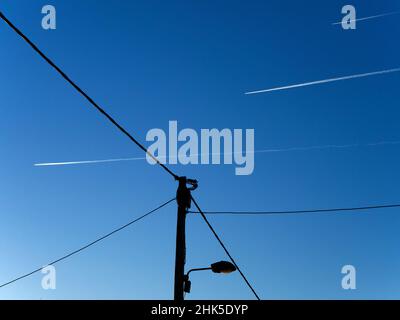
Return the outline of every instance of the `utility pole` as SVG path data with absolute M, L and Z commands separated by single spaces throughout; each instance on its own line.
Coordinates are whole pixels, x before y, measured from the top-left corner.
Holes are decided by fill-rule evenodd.
M 191 191 L 197 188 L 197 180 L 188 179 L 185 177 L 179 177 L 178 179 L 179 183 L 176 198 L 178 206 L 177 219 L 176 244 L 175 270 L 174 287 L 174 301 L 184 301 L 184 291 L 185 269 L 186 250 L 185 227 L 187 210 L 191 207 Z M 189 189 L 186 184 L 190 184 L 191 186 Z

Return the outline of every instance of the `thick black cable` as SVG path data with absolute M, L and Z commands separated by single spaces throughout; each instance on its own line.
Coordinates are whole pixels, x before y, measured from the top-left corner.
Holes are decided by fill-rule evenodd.
M 69 83 L 82 95 L 102 114 L 113 124 L 141 149 L 154 160 L 158 164 L 171 175 L 177 180 L 178 176 L 170 170 L 167 166 L 162 163 L 152 154 L 138 141 L 127 131 L 119 124 L 102 108 L 87 94 L 74 82 L 49 58 L 24 34 L 9 20 L 8 20 L 0 10 L 0 18 L 4 20 L 10 27 L 32 47 L 34 51 L 35 51 L 49 64 Z
M 175 200 L 175 197 L 154 209 L 122 226 L 97 239 L 82 247 L 62 257 L 47 264 L 46 266 L 55 265 L 55 264 L 64 260 L 84 250 L 105 239 L 118 232 L 139 221 L 157 211 L 170 203 Z M 36 269 L 32 271 L 0 285 L 0 288 L 2 288 L 18 281 L 34 274 L 42 270 L 45 266 Z
M 382 205 L 359 207 L 340 208 L 320 209 L 304 210 L 282 211 L 203 211 L 204 214 L 209 215 L 270 215 L 291 214 L 317 213 L 325 213 L 347 211 L 354 211 L 371 210 L 392 208 L 396 208 L 400 207 L 400 204 L 391 204 L 389 205 Z M 190 213 L 201 213 L 198 211 L 187 211 Z
M 210 223 L 193 197 L 191 197 L 194 204 L 198 210 L 204 220 L 218 241 L 230 259 L 232 263 L 233 263 L 240 274 L 249 288 L 250 288 L 257 300 L 261 300 L 251 284 L 249 282 L 246 277 L 241 270 L 230 253 Z

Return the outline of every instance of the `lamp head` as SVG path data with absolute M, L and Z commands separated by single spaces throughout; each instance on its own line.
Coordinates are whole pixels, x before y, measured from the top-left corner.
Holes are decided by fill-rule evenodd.
M 227 274 L 233 272 L 237 270 L 235 266 L 230 262 L 226 261 L 219 261 L 221 262 L 217 262 L 211 265 L 211 270 L 215 273 L 222 273 Z

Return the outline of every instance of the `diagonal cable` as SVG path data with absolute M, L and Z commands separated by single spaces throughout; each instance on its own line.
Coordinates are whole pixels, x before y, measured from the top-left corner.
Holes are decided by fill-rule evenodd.
M 176 179 L 177 179 L 177 175 L 170 170 L 166 165 L 162 163 L 151 153 L 137 140 L 100 106 L 64 72 L 47 56 L 43 52 L 24 34 L 9 20 L 5 16 L 0 10 L 0 18 L 2 19 L 26 42 L 52 67 L 71 85 L 84 97 L 88 100 L 91 105 L 92 105 L 123 133 L 134 143 L 148 155 L 158 164 L 166 171 Z
M 2 288 L 23 279 L 32 275 L 40 271 L 47 266 L 53 265 L 66 259 L 96 244 L 101 241 L 122 230 L 139 221 L 155 212 L 164 207 L 170 203 L 175 200 L 175 197 L 154 209 L 139 217 L 120 227 L 97 239 L 82 247 L 51 262 L 46 265 L 46 266 L 35 269 L 32 271 L 0 285 L 0 288 Z
M 204 220 L 218 241 L 230 259 L 232 263 L 233 263 L 245 282 L 249 288 L 250 288 L 257 300 L 261 300 L 251 284 L 250 283 L 239 267 L 230 253 L 220 238 L 210 223 L 193 197 L 191 197 L 194 204 L 198 210 Z

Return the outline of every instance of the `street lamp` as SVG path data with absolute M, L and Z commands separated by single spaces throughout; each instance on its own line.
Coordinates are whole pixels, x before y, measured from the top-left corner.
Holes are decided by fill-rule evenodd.
M 190 269 L 184 277 L 184 292 L 189 293 L 190 293 L 191 287 L 191 281 L 189 280 L 189 276 L 191 272 L 200 271 L 210 270 L 215 273 L 229 274 L 237 270 L 235 266 L 231 262 L 225 261 L 218 261 L 220 262 L 213 263 L 210 267 Z

